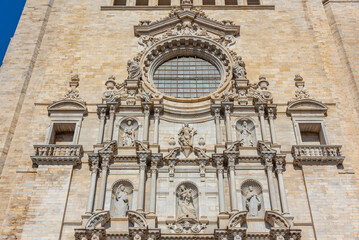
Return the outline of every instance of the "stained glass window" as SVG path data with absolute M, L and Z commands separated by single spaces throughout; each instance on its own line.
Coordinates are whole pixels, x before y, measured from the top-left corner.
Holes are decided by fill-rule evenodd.
M 167 94 L 168 95 L 180 98 L 196 98 L 207 95 L 215 91 L 219 85 L 221 80 L 221 76 L 217 68 L 209 62 L 201 58 L 194 56 L 179 56 L 165 62 L 156 69 L 153 77 L 153 81 L 156 87 L 159 91 Z

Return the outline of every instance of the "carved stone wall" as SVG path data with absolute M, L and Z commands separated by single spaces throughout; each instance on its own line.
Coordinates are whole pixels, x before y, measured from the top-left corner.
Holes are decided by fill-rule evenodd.
M 357 121 L 359 107 L 357 86 L 358 78 L 356 29 L 358 1 L 280 1 L 263 0 L 260 6 L 219 6 L 187 12 L 154 6 L 156 1 L 150 1 L 151 12 L 142 7 L 110 8 L 110 1 L 58 1 L 28 0 L 16 33 L 10 45 L 0 73 L 0 104 L 2 111 L 0 122 L 0 211 L 0 239 L 97 239 L 121 238 L 136 239 L 174 239 L 184 233 L 216 239 L 235 238 L 299 239 L 349 239 L 359 233 L 358 180 L 359 164 L 355 160 L 359 154 Z M 195 53 L 213 61 L 223 75 L 221 87 L 214 93 L 199 99 L 175 99 L 157 92 L 151 82 L 151 72 L 161 61 L 182 53 Z M 48 107 L 65 96 L 65 104 L 53 111 L 65 121 L 72 121 L 75 112 L 78 130 L 78 153 L 73 152 L 74 146 L 54 147 L 47 142 L 53 114 Z M 305 152 L 295 152 L 297 143 L 295 121 L 309 121 L 320 121 L 326 129 L 329 146 L 308 147 Z M 176 218 L 177 186 L 184 182 L 191 182 L 197 186 L 198 219 L 178 222 Z M 127 217 L 117 217 L 110 214 L 114 198 L 113 188 L 122 178 L 132 182 Z M 255 179 L 261 187 L 261 207 L 257 218 L 249 218 L 241 187 L 249 179 Z M 178 142 L 178 132 L 186 122 L 197 131 L 187 158 Z M 136 124 L 133 143 L 123 147 L 124 119 L 132 119 Z M 253 135 L 253 145 L 240 143 L 244 119 L 248 119 L 247 128 Z M 143 75 L 127 73 L 128 59 L 142 66 Z M 83 101 L 81 109 L 75 109 L 69 100 L 80 96 Z M 78 72 L 80 84 L 68 86 L 69 77 Z M 305 82 L 305 92 L 299 85 L 294 76 L 300 73 Z M 293 98 L 308 99 L 293 109 Z M 313 99 L 327 109 L 312 107 Z M 324 150 L 336 148 L 334 156 Z M 240 69 L 233 75 L 234 66 Z M 191 4 L 183 5 L 189 11 Z

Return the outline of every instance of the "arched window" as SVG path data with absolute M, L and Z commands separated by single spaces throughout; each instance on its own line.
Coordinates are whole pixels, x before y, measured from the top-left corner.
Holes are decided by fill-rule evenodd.
M 159 91 L 178 98 L 196 98 L 207 95 L 215 91 L 221 82 L 221 76 L 219 70 L 211 63 L 199 57 L 193 56 L 177 56 L 161 64 L 155 71 L 153 77 L 153 81 L 155 86 Z
M 115 0 L 114 3 L 114 5 L 126 6 L 126 0 Z

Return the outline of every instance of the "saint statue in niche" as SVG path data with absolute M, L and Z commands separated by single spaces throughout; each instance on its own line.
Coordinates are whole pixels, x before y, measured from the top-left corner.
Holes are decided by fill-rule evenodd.
M 124 127 L 123 134 L 123 146 L 134 146 L 135 142 L 135 131 L 132 120 L 128 120 L 127 122 L 127 126 Z
M 243 146 L 253 146 L 253 133 L 248 129 L 248 125 L 247 121 L 243 121 L 242 126 L 243 127 L 239 130 L 240 132 L 240 139 L 243 143 Z
M 185 123 L 183 127 L 181 129 L 178 134 L 179 138 L 179 143 L 182 147 L 184 146 L 188 146 L 192 147 L 193 145 L 193 137 L 196 133 L 197 135 L 197 131 L 192 128 L 190 128 L 188 123 Z
M 186 188 L 183 184 L 180 188 L 178 203 L 177 210 L 177 219 L 184 218 L 192 218 L 196 219 L 196 210 L 194 206 L 193 199 L 192 189 L 188 188 Z
M 128 195 L 125 191 L 125 186 L 121 184 L 117 189 L 115 198 L 114 209 L 114 216 L 118 216 L 125 217 L 127 214 L 128 209 L 129 211 Z
M 246 200 L 246 207 L 249 212 L 249 216 L 258 216 L 258 212 L 261 206 L 261 202 L 259 196 L 254 192 L 253 191 L 253 187 L 251 186 L 248 187 L 249 192 L 247 193 Z
M 127 63 L 128 79 L 133 80 L 137 80 L 141 79 L 142 75 L 142 71 L 139 62 L 135 60 L 134 61 L 130 60 Z
M 241 56 L 238 56 L 235 61 L 234 65 L 233 66 L 233 75 L 234 79 L 246 79 L 246 72 L 245 65 L 244 61 L 243 61 Z

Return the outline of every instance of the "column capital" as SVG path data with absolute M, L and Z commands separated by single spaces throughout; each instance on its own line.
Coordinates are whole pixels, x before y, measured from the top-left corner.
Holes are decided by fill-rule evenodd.
M 148 104 L 144 104 L 143 107 L 143 111 L 146 116 L 148 116 L 150 114 L 151 106 Z
M 224 155 L 220 154 L 213 154 L 212 157 L 216 164 L 217 169 L 223 169 L 224 159 Z
M 109 102 L 111 103 L 107 103 L 108 108 L 111 114 L 112 113 L 113 113 L 117 110 L 118 104 L 117 102 Z
M 278 173 L 282 173 L 283 171 L 283 169 L 286 163 L 286 159 L 285 161 L 286 155 L 284 154 L 277 154 L 275 157 L 275 171 Z
M 268 117 L 269 118 L 273 119 L 277 112 L 277 106 L 273 104 L 269 105 L 267 105 L 267 109 Z
M 266 104 L 256 104 L 256 108 L 260 116 L 264 116 L 266 107 Z
M 97 107 L 97 112 L 100 117 L 101 118 L 106 116 L 107 109 L 107 105 L 105 104 L 98 104 Z
M 96 153 L 88 153 L 89 164 L 90 170 L 93 173 L 97 173 L 97 172 L 99 168 L 100 160 L 100 156 Z
M 154 108 L 154 115 L 155 119 L 158 119 L 160 115 L 160 109 L 158 108 Z

